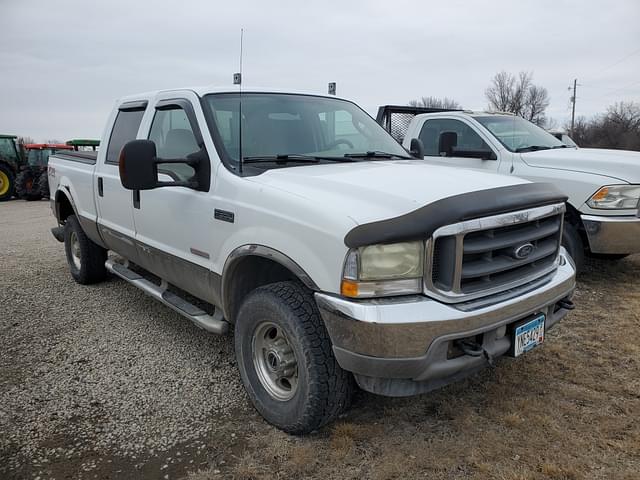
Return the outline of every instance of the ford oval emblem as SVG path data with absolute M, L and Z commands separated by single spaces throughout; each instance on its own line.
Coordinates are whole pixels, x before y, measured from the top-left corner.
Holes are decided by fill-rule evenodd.
M 534 250 L 534 245 L 530 243 L 526 243 L 522 245 L 521 245 L 515 249 L 514 253 L 514 257 L 517 259 L 524 259 L 528 257 Z

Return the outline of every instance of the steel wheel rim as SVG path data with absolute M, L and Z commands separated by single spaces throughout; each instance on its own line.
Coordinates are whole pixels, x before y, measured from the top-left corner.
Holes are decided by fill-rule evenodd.
M 286 335 L 281 327 L 271 322 L 263 322 L 255 328 L 252 340 L 252 354 L 255 370 L 262 385 L 269 394 L 278 401 L 287 401 L 295 396 L 298 385 L 298 369 L 296 355 Z
M 4 172 L 0 171 L 0 195 L 4 195 L 9 189 L 9 179 L 7 175 Z
M 72 260 L 75 266 L 79 271 L 81 268 L 81 256 L 80 243 L 78 238 L 76 232 L 71 232 L 70 239 L 70 248 Z

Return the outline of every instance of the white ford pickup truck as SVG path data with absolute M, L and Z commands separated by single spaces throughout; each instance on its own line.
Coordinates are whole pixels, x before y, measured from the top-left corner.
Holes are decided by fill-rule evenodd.
M 563 234 L 563 244 L 573 258 L 579 271 L 585 254 L 603 258 L 618 259 L 640 251 L 640 152 L 571 147 L 532 123 L 513 115 L 453 110 L 447 111 L 425 108 L 387 105 L 379 108 L 378 119 L 407 148 L 413 139 L 421 140 L 425 157 L 432 165 L 441 165 L 513 175 L 536 182 L 545 182 L 553 184 L 568 197 Z
M 222 334 L 233 328 L 239 373 L 254 406 L 269 422 L 290 433 L 307 433 L 333 420 L 348 404 L 355 385 L 380 395 L 401 396 L 425 392 L 481 369 L 503 355 L 519 356 L 544 341 L 546 331 L 571 310 L 576 271 L 560 244 L 566 197 L 552 186 L 512 177 L 433 166 L 412 156 L 356 104 L 334 97 L 252 90 L 241 93 L 230 89 L 196 88 L 135 95 L 118 101 L 107 123 L 100 152 L 60 152 L 49 159 L 50 202 L 59 225 L 51 231 L 64 245 L 72 277 L 81 284 L 99 282 L 110 271 L 210 332 Z

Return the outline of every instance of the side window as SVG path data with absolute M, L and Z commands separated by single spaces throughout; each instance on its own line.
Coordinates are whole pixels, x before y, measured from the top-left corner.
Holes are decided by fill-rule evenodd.
M 345 110 L 334 110 L 336 111 L 322 112 L 318 113 L 318 119 L 325 138 L 326 148 L 337 151 L 344 150 L 353 150 L 360 151 L 367 145 L 367 141 L 371 139 L 372 135 L 365 125 L 361 123 L 354 123 L 351 113 Z
M 184 159 L 200 150 L 192 127 L 184 110 L 178 107 L 171 109 L 157 110 L 154 117 L 148 139 L 155 143 L 158 157 L 164 159 Z M 190 165 L 167 163 L 158 166 L 158 173 L 168 175 L 175 181 L 188 181 L 196 172 Z
M 457 135 L 457 143 L 455 147 L 457 151 L 485 151 L 491 149 L 483 139 L 470 127 L 465 123 L 458 120 L 450 119 L 433 119 L 425 122 L 421 130 L 419 137 L 423 142 L 425 149 L 425 155 L 430 156 L 439 156 L 444 155 L 444 152 L 440 152 L 440 135 L 445 132 L 455 132 Z
M 122 110 L 118 112 L 111 134 L 108 145 L 106 158 L 105 162 L 111 164 L 117 164 L 120 152 L 123 146 L 130 141 L 135 140 L 144 112 L 144 108 L 132 110 Z

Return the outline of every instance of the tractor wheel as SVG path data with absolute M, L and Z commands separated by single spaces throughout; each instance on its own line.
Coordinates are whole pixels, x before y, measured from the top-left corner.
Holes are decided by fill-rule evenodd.
M 21 199 L 30 201 L 33 200 L 38 200 L 42 197 L 38 190 L 37 185 L 38 174 L 27 168 L 27 169 L 21 171 L 16 178 L 16 190 L 17 196 Z
M 47 170 L 44 170 L 38 178 L 37 183 L 37 190 L 42 198 L 48 199 L 50 195 L 48 177 Z
M 16 180 L 13 172 L 11 168 L 4 163 L 0 163 L 0 201 L 5 201 L 11 199 L 14 193 Z

